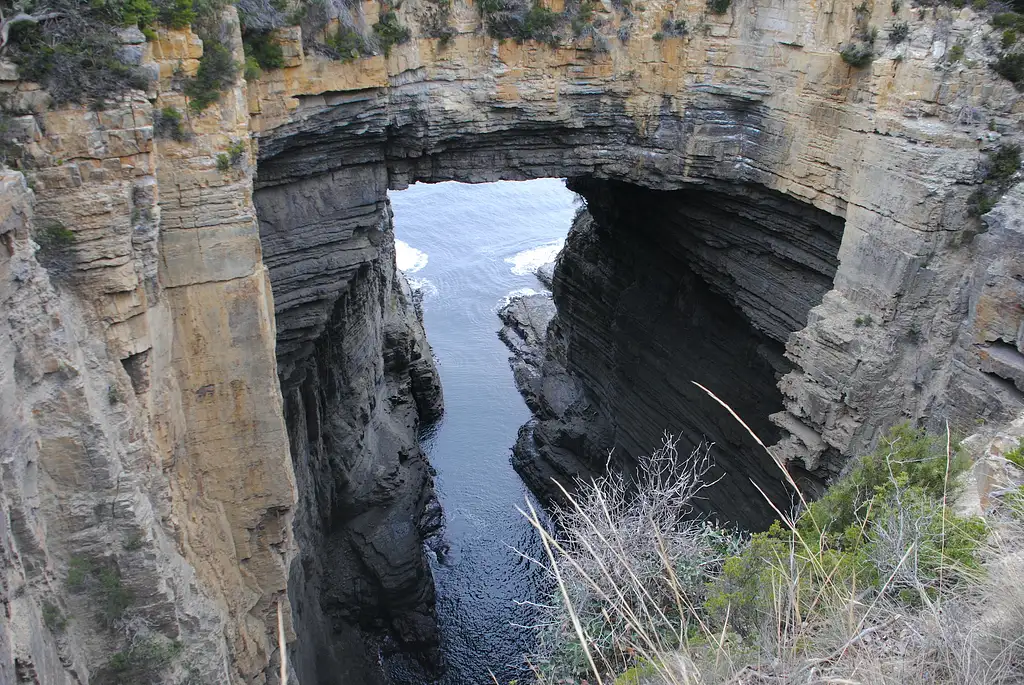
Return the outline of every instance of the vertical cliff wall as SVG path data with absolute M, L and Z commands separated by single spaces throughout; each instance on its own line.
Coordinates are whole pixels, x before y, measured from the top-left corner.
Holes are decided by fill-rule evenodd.
M 216 106 L 187 122 L 194 136 L 184 143 L 153 139 L 153 109 L 172 104 L 187 112 L 184 96 L 169 86 L 175 69 L 194 74 L 203 46 L 188 32 L 170 32 L 142 48 L 160 82 L 151 93 L 132 93 L 97 110 L 75 106 L 48 110 L 46 92 L 16 81 L 4 82 L 16 111 L 33 112 L 12 119 L 25 150 L 25 173 L 3 176 L 2 319 L 3 516 L 2 533 L 4 620 L 0 622 L 0 681 L 46 684 L 101 682 L 126 663 L 141 670 L 132 677 L 153 682 L 191 677 L 206 682 L 266 682 L 276 648 L 277 603 L 282 602 L 290 625 L 285 589 L 294 546 L 291 528 L 296 497 L 276 369 L 273 305 L 252 202 L 251 165 L 219 172 L 215 156 L 232 142 L 249 138 L 242 83 L 231 88 Z M 229 12 L 224 29 L 239 51 L 237 22 Z M 161 658 L 140 661 L 140 646 L 157 650 Z
M 440 417 L 443 393 L 406 280 L 396 273 L 391 211 L 372 169 L 358 168 L 273 186 L 274 165 L 265 165 L 256 197 L 265 257 L 274 287 L 278 328 L 278 354 L 285 413 L 300 495 L 295 524 L 300 553 L 289 583 L 297 627 L 296 668 L 302 682 L 381 682 L 380 658 L 396 651 L 411 653 L 430 672 L 440 664 L 432 582 L 422 540 L 438 526 L 429 467 L 416 439 L 420 425 Z

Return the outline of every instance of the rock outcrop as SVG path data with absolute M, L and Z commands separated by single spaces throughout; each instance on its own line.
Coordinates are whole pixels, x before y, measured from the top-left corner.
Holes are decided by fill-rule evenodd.
M 5 173 L 0 214 L 2 473 L 0 679 L 41 683 L 90 682 L 125 644 L 94 625 L 93 581 L 119 579 L 143 637 L 187 645 L 160 678 L 195 672 L 204 682 L 263 683 L 276 680 L 278 606 L 299 682 L 380 681 L 379 655 L 393 649 L 417 651 L 428 669 L 436 660 L 430 580 L 420 545 L 430 498 L 430 475 L 414 440 L 418 425 L 436 415 L 440 393 L 414 309 L 394 273 L 386 190 L 421 181 L 572 177 L 594 215 L 579 221 L 553 281 L 556 306 L 536 402 L 541 417 L 519 442 L 537 446 L 533 482 L 601 467 L 609 446 L 625 457 L 651 447 L 651 434 L 667 428 L 718 441 L 728 473 L 713 506 L 754 518 L 746 474 L 772 481 L 764 459 L 688 381 L 702 378 L 765 436 L 778 437 L 774 452 L 815 482 L 827 478 L 898 419 L 962 426 L 1007 420 L 1024 405 L 1020 191 L 1013 190 L 982 220 L 968 215 L 968 197 L 983 175 L 985 156 L 1018 135 L 1020 94 L 986 67 L 1000 38 L 974 9 L 826 5 L 734 0 L 725 14 L 659 0 L 628 14 L 613 3 L 595 10 L 602 31 L 563 45 L 499 42 L 482 34 L 478 8 L 459 0 L 450 6 L 451 40 L 427 38 L 425 3 L 405 2 L 397 13 L 413 40 L 348 64 L 302 52 L 297 29 L 279 33 L 288 66 L 232 87 L 204 114 L 187 116 L 191 141 L 153 140 L 153 112 L 167 106 L 189 111 L 175 78 L 194 73 L 204 46 L 190 31 L 168 31 L 131 49 L 160 76 L 150 93 L 131 93 L 99 111 L 73 106 L 48 110 L 46 94 L 0 70 L 21 114 L 11 119 L 29 159 L 24 176 Z M 837 50 L 868 22 L 882 28 L 874 62 L 859 70 L 843 62 Z M 242 62 L 237 20 L 229 9 L 223 35 Z M 909 41 L 881 45 L 896 20 L 909 22 Z M 696 29 L 650 40 L 666 19 Z M 238 163 L 222 169 L 217 157 L 242 144 Z M 361 25 L 373 25 L 380 8 L 357 6 Z M 959 43 L 966 60 L 945 57 Z

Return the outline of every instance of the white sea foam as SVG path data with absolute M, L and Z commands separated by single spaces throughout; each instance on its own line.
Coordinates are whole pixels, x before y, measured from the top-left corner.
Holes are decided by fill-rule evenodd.
M 528 275 L 533 273 L 541 266 L 553 262 L 564 244 L 564 239 L 520 252 L 504 260 L 511 265 L 511 272 L 515 275 Z
M 428 262 L 428 257 L 427 253 L 412 247 L 403 241 L 396 238 L 395 240 L 397 268 L 407 274 L 414 273 L 424 268 Z
M 411 289 L 415 291 L 420 291 L 424 297 L 432 297 L 438 294 L 438 289 L 435 284 L 428 279 L 420 279 L 407 277 L 407 280 Z
M 504 307 L 514 300 L 523 297 L 542 294 L 549 296 L 551 295 L 545 291 L 538 291 L 529 287 L 523 287 L 512 291 L 502 298 L 497 306 L 496 311 Z

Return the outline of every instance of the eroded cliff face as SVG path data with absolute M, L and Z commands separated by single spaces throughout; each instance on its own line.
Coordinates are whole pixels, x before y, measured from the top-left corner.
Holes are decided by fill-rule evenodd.
M 25 172 L 3 176 L 2 318 L 0 322 L 3 510 L 0 539 L 4 620 L 0 622 L 0 681 L 44 684 L 103 682 L 126 663 L 140 681 L 261 682 L 274 678 L 278 604 L 283 602 L 287 632 L 291 623 L 285 591 L 295 545 L 291 528 L 296 496 L 275 362 L 272 300 L 252 203 L 251 167 L 218 172 L 214 157 L 233 140 L 248 140 L 242 83 L 225 93 L 217 109 L 191 120 L 192 140 L 180 143 L 153 140 L 153 108 L 173 104 L 184 110 L 184 98 L 164 81 L 152 93 L 133 93 L 98 110 L 76 107 L 46 110 L 46 93 L 15 80 L 4 83 L 17 108 L 37 112 L 13 119 L 25 146 Z M 176 68 L 194 74 L 202 44 L 180 31 L 145 46 L 151 65 L 167 80 Z M 150 663 L 133 646 L 161 656 Z
M 414 37 L 391 52 L 346 64 L 301 54 L 294 30 L 283 34 L 289 66 L 230 89 L 212 109 L 189 119 L 190 141 L 152 140 L 153 108 L 188 106 L 174 86 L 174 72 L 194 73 L 203 46 L 190 32 L 166 32 L 140 50 L 161 77 L 152 92 L 132 94 L 98 112 L 76 107 L 48 111 L 45 94 L 5 73 L 5 86 L 31 114 L 16 118 L 32 161 L 25 177 L 5 174 L 1 222 L 3 475 L 1 677 L 39 683 L 89 682 L 123 646 L 94 624 L 97 599 L 87 590 L 113 575 L 131 594 L 140 634 L 187 645 L 161 678 L 195 672 L 202 682 L 273 682 L 279 602 L 301 682 L 380 678 L 377 654 L 396 646 L 434 661 L 431 589 L 420 543 L 429 526 L 430 477 L 413 437 L 418 425 L 436 415 L 440 395 L 414 307 L 395 276 L 386 191 L 419 180 L 485 181 L 553 176 L 575 177 L 594 214 L 577 225 L 556 279 L 555 379 L 582 410 L 572 426 L 550 424 L 540 446 L 559 446 L 534 464 L 541 475 L 587 468 L 611 445 L 628 454 L 649 449 L 652 434 L 672 428 L 720 442 L 729 473 L 758 473 L 766 465 L 688 383 L 698 374 L 776 443 L 774 453 L 819 480 L 903 417 L 930 422 L 1001 421 L 1021 409 L 1024 386 L 1021 198 L 1015 189 L 981 222 L 966 209 L 986 151 L 1013 139 L 1019 127 L 1019 94 L 987 69 L 992 29 L 972 9 L 869 7 L 865 18 L 851 6 L 735 0 L 726 15 L 708 15 L 704 4 L 654 1 L 628 19 L 611 5 L 596 10 L 612 39 L 552 46 L 495 41 L 483 35 L 476 7 L 453 2 L 454 37 L 445 45 L 424 36 L 425 5 L 406 1 L 398 13 Z M 873 65 L 853 70 L 837 53 L 865 21 L 883 28 Z M 258 145 L 227 171 L 218 169 L 217 156 L 254 132 Z M 32 244 L 52 225 L 75 236 L 49 255 Z M 701 31 L 651 41 L 665 19 L 686 20 Z M 882 47 L 885 31 L 897 20 L 911 22 L 910 42 Z M 743 480 L 731 478 L 714 504 L 751 495 Z M 241 60 L 238 29 L 229 11 L 223 36 Z M 369 2 L 354 9 L 369 26 L 380 8 Z M 950 62 L 944 52 L 959 41 L 968 59 Z M 76 567 L 88 577 L 73 593 L 67 582 Z
M 396 271 L 390 207 L 370 178 L 339 173 L 293 184 L 260 186 L 256 199 L 266 260 L 274 287 L 279 336 L 278 352 L 285 413 L 300 495 L 295 524 L 300 552 L 289 582 L 298 639 L 294 664 L 302 682 L 382 682 L 381 658 L 397 651 L 411 654 L 430 673 L 440 665 L 432 580 L 424 549 L 424 539 L 440 525 L 430 469 L 416 439 L 421 425 L 440 417 L 443 393 L 408 283 Z

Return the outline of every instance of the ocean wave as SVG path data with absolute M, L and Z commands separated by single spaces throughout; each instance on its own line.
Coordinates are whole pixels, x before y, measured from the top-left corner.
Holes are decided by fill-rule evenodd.
M 437 286 L 428 279 L 424 279 L 407 277 L 407 280 L 411 289 L 415 291 L 420 291 L 424 297 L 433 297 L 439 293 Z
M 396 238 L 395 241 L 397 268 L 407 274 L 419 271 L 427 265 L 429 257 L 427 253 L 412 247 L 403 241 Z
M 546 291 L 539 291 L 529 287 L 522 287 L 514 290 L 510 292 L 501 299 L 495 309 L 496 312 L 509 304 L 509 303 L 518 298 L 542 294 L 549 297 L 552 296 Z
M 522 251 L 503 260 L 511 266 L 511 272 L 515 275 L 530 275 L 543 265 L 553 262 L 564 244 L 564 239 Z

